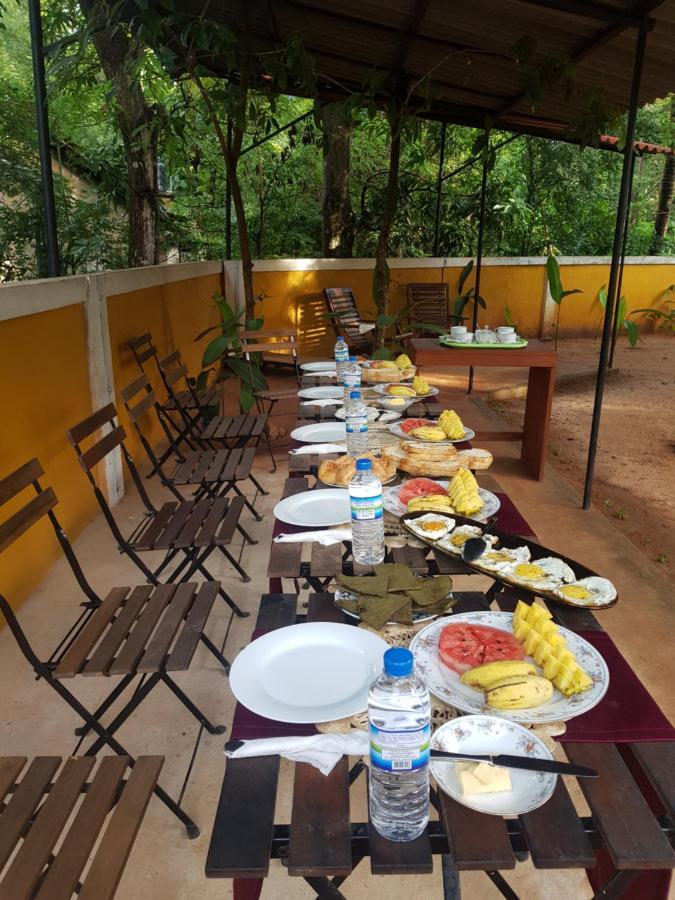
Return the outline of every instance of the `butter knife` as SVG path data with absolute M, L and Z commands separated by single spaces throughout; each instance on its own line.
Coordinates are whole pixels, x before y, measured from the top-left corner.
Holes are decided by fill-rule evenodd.
M 576 777 L 594 778 L 599 776 L 598 771 L 586 767 L 539 758 L 505 754 L 486 755 L 453 752 L 431 749 L 430 754 L 432 759 L 459 760 L 465 760 L 490 763 L 499 766 L 526 770 L 547 772 L 562 775 L 570 775 Z

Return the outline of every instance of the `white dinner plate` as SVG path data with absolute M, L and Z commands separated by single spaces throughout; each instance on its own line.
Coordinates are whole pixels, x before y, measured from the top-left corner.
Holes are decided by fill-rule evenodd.
M 400 517 L 407 512 L 407 508 L 400 500 L 400 492 L 405 483 L 403 483 L 387 489 L 383 492 L 383 503 L 384 509 L 393 514 Z M 494 515 L 500 508 L 500 501 L 496 495 L 489 491 L 479 488 L 479 495 L 483 501 L 484 505 L 479 514 L 470 517 L 479 521 L 485 521 Z M 447 491 L 449 481 L 433 480 Z
M 459 443 L 469 441 L 475 437 L 475 431 L 464 426 L 464 436 L 460 439 L 452 440 L 448 439 L 432 443 L 443 445 Z M 421 441 L 423 440 L 403 431 L 401 427 L 401 423 L 397 422 L 389 425 L 389 431 L 402 438 L 407 439 Z M 434 420 L 423 420 L 431 426 L 436 426 L 437 422 Z
M 332 526 L 350 522 L 351 516 L 348 489 L 320 489 L 307 491 L 284 498 L 275 505 L 273 512 L 275 518 L 290 525 L 313 527 Z
M 298 392 L 298 397 L 308 400 L 315 399 L 338 399 L 342 400 L 344 396 L 344 392 L 343 387 L 328 385 L 326 386 L 319 386 L 303 389 Z
M 336 365 L 335 361 L 320 361 L 304 363 L 300 367 L 302 371 L 309 373 L 325 373 L 336 372 Z
M 291 438 L 299 442 L 308 443 L 329 443 L 346 440 L 346 427 L 344 423 L 336 421 L 324 421 L 300 426 L 291 432 Z
M 234 660 L 229 675 L 229 685 L 237 700 L 254 713 L 282 722 L 304 724 L 325 722 L 353 715 L 366 709 L 370 684 L 381 671 L 383 658 L 388 646 L 382 638 L 368 631 L 344 624 L 316 622 L 288 626 L 271 631 L 248 644 Z
M 384 384 L 376 384 L 372 389 L 378 393 L 390 396 L 388 389 L 394 385 L 398 385 L 402 387 L 411 387 L 411 385 L 399 382 L 392 382 Z M 414 398 L 409 398 L 416 402 L 420 402 L 439 393 L 439 389 L 430 385 L 430 389 L 428 393 L 423 395 L 419 395 Z
M 552 754 L 538 735 L 532 731 L 500 717 L 489 715 L 470 715 L 456 718 L 444 724 L 436 731 L 431 740 L 431 748 L 453 752 L 497 755 L 501 753 L 549 760 L 553 760 Z M 451 760 L 431 759 L 431 772 L 440 788 L 459 803 L 480 812 L 502 816 L 521 815 L 538 808 L 549 799 L 555 789 L 557 774 L 515 769 L 509 769 L 512 787 L 510 791 L 465 796 L 462 790 L 459 775 L 455 770 L 457 763 Z
M 384 415 L 384 423 L 400 417 L 401 413 L 397 411 L 389 411 L 370 406 L 366 407 L 368 419 L 368 422 L 374 422 L 381 421 Z M 338 407 L 335 412 L 336 419 L 344 420 L 346 416 L 344 407 Z
M 459 675 L 443 664 L 438 656 L 438 644 L 440 632 L 446 625 L 464 623 L 489 626 L 512 633 L 512 613 L 486 611 L 457 614 L 437 620 L 417 633 L 410 644 L 410 649 L 414 656 L 416 668 L 432 694 L 454 708 L 467 713 L 482 713 L 486 711 L 483 692 L 462 684 Z M 569 650 L 575 654 L 578 662 L 593 680 L 593 686 L 586 691 L 566 697 L 555 688 L 551 699 L 543 705 L 529 709 L 489 710 L 492 715 L 527 724 L 540 724 L 568 720 L 595 707 L 605 695 L 609 684 L 609 673 L 604 659 L 592 645 L 575 633 L 560 627 L 559 632 L 566 640 Z M 527 661 L 534 662 L 530 657 L 524 657 Z

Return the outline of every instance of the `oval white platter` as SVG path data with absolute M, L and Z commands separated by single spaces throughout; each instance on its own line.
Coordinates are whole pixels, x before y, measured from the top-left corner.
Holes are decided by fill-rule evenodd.
M 553 760 L 553 755 L 538 735 L 518 724 L 493 715 L 471 715 L 460 717 L 445 723 L 434 734 L 431 740 L 431 748 L 451 752 L 497 755 L 501 753 L 549 760 Z M 557 774 L 509 768 L 512 790 L 489 794 L 464 795 L 455 767 L 459 761 L 431 759 L 431 772 L 440 788 L 460 804 L 483 813 L 502 816 L 521 815 L 536 809 L 547 801 L 554 791 L 557 779 Z
M 370 684 L 382 669 L 382 658 L 389 646 L 382 638 L 368 631 L 344 624 L 316 622 L 293 625 L 277 629 L 262 636 L 248 644 L 234 660 L 229 677 L 229 685 L 237 700 L 254 713 L 283 722 L 306 724 L 329 721 L 353 715 L 366 709 Z
M 324 421 L 300 426 L 291 432 L 291 438 L 299 442 L 308 443 L 328 443 L 346 440 L 346 429 L 345 424 L 337 421 Z
M 415 635 L 410 645 L 410 649 L 414 656 L 417 670 L 432 694 L 451 706 L 463 712 L 476 714 L 483 713 L 497 716 L 525 724 L 539 724 L 568 720 L 589 710 L 598 704 L 605 694 L 609 684 L 609 673 L 604 659 L 592 645 L 576 634 L 564 628 L 559 629 L 578 662 L 593 680 L 593 686 L 584 692 L 566 697 L 555 688 L 552 699 L 542 706 L 527 709 L 509 710 L 495 710 L 485 706 L 483 693 L 461 683 L 459 675 L 443 664 L 438 654 L 438 642 L 440 633 L 446 625 L 465 623 L 489 626 L 512 633 L 512 613 L 483 611 L 446 616 L 430 624 Z
M 405 483 L 386 489 L 383 493 L 383 505 L 385 510 L 399 517 L 407 514 L 407 507 L 400 500 L 400 492 Z M 479 521 L 485 521 L 494 515 L 500 508 L 501 504 L 499 499 L 496 495 L 489 491 L 479 488 L 479 495 L 483 501 L 484 505 L 479 514 L 471 517 Z M 431 479 L 447 491 L 449 482 L 441 480 Z M 453 514 L 449 513 L 447 515 L 451 516 Z
M 275 505 L 273 514 L 276 519 L 291 525 L 310 528 L 315 527 L 333 526 L 350 522 L 351 516 L 348 490 L 331 488 L 307 491 L 284 498 Z
M 344 392 L 343 388 L 339 386 L 328 385 L 301 389 L 298 393 L 298 397 L 305 400 L 320 399 L 331 399 L 342 400 L 344 396 Z
M 308 362 L 300 365 L 301 370 L 308 373 L 329 373 L 333 372 L 337 374 L 336 363 L 333 361 L 324 361 Z
M 389 389 L 393 386 L 397 385 L 403 387 L 410 388 L 410 385 L 399 382 L 391 382 L 384 384 L 378 384 L 372 387 L 373 390 L 380 394 L 390 396 Z M 408 398 L 415 402 L 420 402 L 430 397 L 435 396 L 439 393 L 439 389 L 430 385 L 429 393 Z
M 459 443 L 472 440 L 475 436 L 475 431 L 464 425 L 464 436 L 460 439 L 451 440 L 446 438 L 446 440 L 434 442 L 425 442 L 424 440 L 402 430 L 401 423 L 397 422 L 389 426 L 389 430 L 394 434 L 406 440 L 412 440 L 424 443 L 443 445 Z M 433 420 L 424 420 L 430 425 L 436 426 L 437 422 Z

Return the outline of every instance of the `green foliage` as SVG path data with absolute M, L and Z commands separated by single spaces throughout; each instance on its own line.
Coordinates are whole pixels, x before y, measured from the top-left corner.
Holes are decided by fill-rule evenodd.
M 558 261 L 552 253 L 547 256 L 546 266 L 547 276 L 551 297 L 559 307 L 565 297 L 573 294 L 584 293 L 579 289 L 575 289 L 565 290 L 562 283 Z

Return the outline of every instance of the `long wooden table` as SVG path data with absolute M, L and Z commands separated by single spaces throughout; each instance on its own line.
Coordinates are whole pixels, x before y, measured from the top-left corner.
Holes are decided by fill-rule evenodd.
M 514 349 L 479 349 L 470 345 L 465 348 L 444 347 L 434 338 L 412 338 L 410 342 L 410 356 L 418 367 L 439 368 L 457 366 L 512 368 L 529 368 L 529 374 L 523 432 L 477 432 L 477 440 L 511 440 L 522 439 L 521 458 L 528 473 L 538 480 L 543 479 L 545 458 L 558 357 L 556 352 L 548 345 L 538 340 L 530 340 L 526 348 Z

